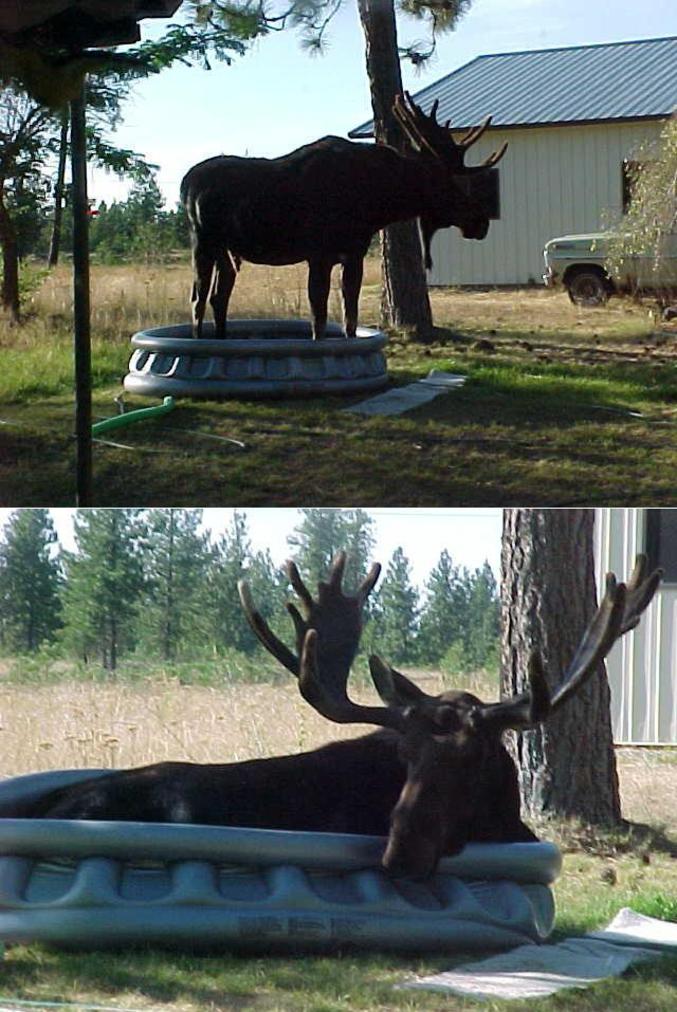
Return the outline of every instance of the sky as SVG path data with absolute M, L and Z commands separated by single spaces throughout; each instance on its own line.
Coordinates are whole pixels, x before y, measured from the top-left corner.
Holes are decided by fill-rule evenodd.
M 294 31 L 277 32 L 255 43 L 243 57 L 235 57 L 230 66 L 214 62 L 212 71 L 178 66 L 135 86 L 134 95 L 124 108 L 124 123 L 113 136 L 118 145 L 134 149 L 159 166 L 158 180 L 170 207 L 177 201 L 180 179 L 198 161 L 221 153 L 274 157 L 328 133 L 342 135 L 372 117 L 362 35 L 355 0 L 346 0 L 330 28 L 326 55 L 312 57 L 303 52 Z M 591 0 L 475 0 L 455 31 L 441 38 L 436 57 L 418 74 L 406 61 L 403 70 L 404 86 L 414 93 L 482 54 L 583 45 L 677 35 L 677 2 L 673 0 Z M 89 192 L 94 202 L 124 197 L 127 187 L 105 173 L 90 171 Z M 399 22 L 399 44 L 408 44 L 422 37 L 421 27 L 403 15 Z M 167 28 L 168 21 L 146 20 L 141 26 L 143 38 L 156 37 Z
M 486 559 L 498 578 L 500 568 L 500 548 L 502 513 L 500 509 L 384 508 L 366 510 L 373 519 L 376 542 L 372 561 L 380 561 L 385 568 L 396 547 L 402 547 L 411 564 L 412 582 L 422 586 L 444 548 L 448 550 L 455 564 L 472 569 L 482 566 Z M 286 538 L 302 519 L 298 510 L 289 508 L 257 508 L 238 511 L 246 514 L 251 543 L 254 550 L 269 549 L 274 562 L 278 565 L 293 555 Z M 51 509 L 60 543 L 66 549 L 73 549 L 72 523 L 73 509 Z M 232 519 L 233 510 L 228 508 L 208 508 L 203 511 L 203 525 L 217 535 L 225 530 Z M 12 511 L 0 508 L 0 532 Z

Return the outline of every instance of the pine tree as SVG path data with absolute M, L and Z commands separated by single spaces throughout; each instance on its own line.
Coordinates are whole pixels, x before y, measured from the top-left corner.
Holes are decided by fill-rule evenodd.
M 139 606 L 143 583 L 143 568 L 139 541 L 143 531 L 139 509 L 89 509 L 76 511 L 74 522 L 76 551 L 66 555 L 67 584 L 64 599 L 64 610 L 67 640 L 86 661 L 97 653 L 104 667 L 113 672 L 116 668 L 121 651 L 132 648 L 134 641 L 134 622 Z
M 445 548 L 441 554 L 438 562 L 431 572 L 425 586 L 426 595 L 421 614 L 418 639 L 419 654 L 422 660 L 428 663 L 437 664 L 452 645 L 462 639 L 467 617 L 467 599 L 466 574 L 453 564 L 451 556 Z
M 375 540 L 372 532 L 373 521 L 367 512 L 360 509 L 324 509 L 307 508 L 299 510 L 304 518 L 288 538 L 288 542 L 293 551 L 294 560 L 303 576 L 311 585 L 326 574 L 337 551 L 345 550 L 348 556 L 345 574 L 345 585 L 347 589 L 356 588 L 369 570 Z
M 525 690 L 529 656 L 536 647 L 546 660 L 546 674 L 551 692 L 572 660 L 596 606 L 593 541 L 594 510 L 590 509 L 505 509 L 502 544 L 502 689 L 509 697 Z M 611 727 L 609 686 L 601 662 L 597 673 L 546 723 L 517 735 L 515 754 L 518 764 L 523 809 L 531 816 L 554 814 L 561 817 L 577 817 L 594 824 L 619 822 L 621 815 L 619 789 Z
M 251 631 L 240 606 L 237 585 L 238 580 L 246 578 L 258 609 L 268 622 L 277 614 L 278 624 L 282 609 L 282 589 L 286 582 L 276 568 L 268 551 L 253 553 L 250 541 L 246 515 L 235 510 L 230 526 L 214 547 L 213 562 L 209 579 L 209 597 L 213 639 L 218 649 L 234 649 L 247 654 L 253 653 L 258 647 L 258 641 Z
M 376 599 L 375 608 L 378 619 L 372 630 L 375 650 L 383 655 L 390 663 L 399 664 L 410 662 L 414 659 L 418 595 L 417 590 L 411 583 L 411 573 L 410 564 L 402 548 L 398 547 L 394 552 L 389 562 Z
M 381 322 L 385 326 L 408 328 L 418 340 L 428 339 L 432 328 L 432 315 L 421 253 L 421 246 L 417 222 L 407 221 L 389 225 L 381 234 L 382 272 Z M 358 9 L 365 38 L 366 60 L 374 119 L 374 133 L 377 141 L 401 148 L 405 147 L 403 135 L 392 114 L 395 97 L 403 91 L 397 37 L 395 6 L 382 0 L 358 0 Z
M 204 592 L 210 555 L 207 535 L 199 530 L 202 518 L 202 509 L 150 509 L 146 519 L 147 534 L 143 561 L 145 573 L 145 585 L 144 606 L 139 617 L 139 631 L 154 651 L 166 661 L 175 660 L 183 647 L 203 648 L 205 631 L 204 614 Z
M 498 666 L 500 626 L 498 586 L 491 567 L 486 560 L 482 567 L 475 570 L 468 578 L 466 624 L 463 636 L 464 654 L 464 662 L 468 670 L 479 671 Z
M 61 623 L 61 607 L 60 600 L 61 570 L 58 558 L 52 550 L 57 538 L 49 511 L 45 509 L 20 509 L 11 514 L 3 530 L 0 545 L 0 629 L 3 645 L 12 650 L 34 652 L 43 644 L 52 641 Z

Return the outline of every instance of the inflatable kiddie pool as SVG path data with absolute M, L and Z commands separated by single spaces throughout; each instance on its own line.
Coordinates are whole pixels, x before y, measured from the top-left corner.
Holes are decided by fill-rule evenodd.
M 227 321 L 227 339 L 215 339 L 213 323 L 204 324 L 204 338 L 192 339 L 190 324 L 178 324 L 140 331 L 131 338 L 132 353 L 124 386 L 128 392 L 141 395 L 201 398 L 265 398 L 352 394 L 380 389 L 389 382 L 383 349 L 387 339 L 385 334 L 375 329 L 358 327 L 356 338 L 346 338 L 339 324 L 328 323 L 325 338 L 313 341 L 310 322 L 303 320 L 234 320 Z
M 503 948 L 547 939 L 554 922 L 554 904 L 550 886 L 562 864 L 558 849 L 550 843 L 471 844 L 458 856 L 442 860 L 434 877 L 422 883 L 389 878 L 379 866 L 385 842 L 381 837 L 176 824 L 22 819 L 3 817 L 16 804 L 93 775 L 105 776 L 110 770 L 76 770 L 33 774 L 0 782 L 0 942 L 42 942 L 65 947 L 96 948 L 136 944 L 263 951 L 324 951 L 346 946 L 395 950 L 470 950 Z

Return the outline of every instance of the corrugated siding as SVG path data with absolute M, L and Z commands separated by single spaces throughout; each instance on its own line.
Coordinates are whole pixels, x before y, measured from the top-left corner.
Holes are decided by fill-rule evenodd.
M 663 584 L 636 630 L 629 632 L 612 650 L 607 661 L 607 667 L 612 699 L 611 709 L 614 739 L 618 744 L 677 744 L 677 584 Z M 645 536 L 645 510 L 613 508 L 596 510 L 595 537 L 598 587 L 602 586 L 604 574 L 608 571 L 626 575 L 631 571 L 636 554 L 643 549 Z
M 656 139 L 663 124 L 650 122 L 549 127 L 504 131 L 491 129 L 473 147 L 469 163 L 479 162 L 508 139 L 509 149 L 499 166 L 501 218 L 492 222 L 487 238 L 480 242 L 464 239 L 456 228 L 438 232 L 432 245 L 433 267 L 428 276 L 431 285 L 491 285 L 540 283 L 543 270 L 543 249 L 545 242 L 556 236 L 571 233 L 597 231 L 605 225 L 604 214 L 620 210 L 622 199 L 622 161 L 635 155 L 640 143 Z

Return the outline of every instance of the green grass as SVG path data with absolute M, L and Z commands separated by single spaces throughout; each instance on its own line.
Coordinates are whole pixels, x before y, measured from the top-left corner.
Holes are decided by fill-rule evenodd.
M 100 684 L 139 685 L 174 680 L 184 686 L 200 686 L 221 688 L 225 685 L 278 684 L 288 682 L 288 675 L 264 648 L 258 646 L 249 655 L 234 649 L 223 650 L 218 656 L 197 656 L 168 661 L 150 657 L 143 647 L 136 653 L 122 657 L 113 673 L 95 661 L 87 663 L 71 658 L 62 648 L 45 648 L 37 653 L 5 656 L 0 653 L 3 686 L 36 686 L 59 685 L 65 681 Z M 462 688 L 490 700 L 499 694 L 498 670 L 473 672 L 455 669 L 451 672 L 417 668 L 416 677 L 426 676 L 440 680 L 440 688 Z M 351 685 L 371 689 L 373 685 L 369 670 L 368 651 L 363 648 L 356 656 L 351 673 Z
M 568 991 L 548 999 L 517 1002 L 492 1001 L 480 1005 L 451 995 L 396 990 L 396 985 L 413 976 L 433 973 L 478 957 L 465 954 L 429 954 L 343 953 L 319 956 L 237 955 L 225 952 L 205 954 L 154 950 L 78 953 L 61 952 L 37 945 L 11 947 L 5 960 L 0 1000 L 12 997 L 46 1001 L 71 1000 L 139 1009 L 159 1007 L 178 1010 L 278 1010 L 284 1012 L 358 1012 L 370 1010 L 462 1010 L 482 1007 L 492 1011 L 539 1012 L 603 1012 L 632 1008 L 634 1012 L 668 1012 L 676 1007 L 677 956 L 666 957 L 629 970 L 626 974 L 582 991 Z M 669 873 L 669 858 L 661 854 L 649 869 L 634 854 L 618 859 L 618 886 L 605 885 L 600 876 L 608 861 L 591 854 L 568 855 L 558 894 L 560 907 L 554 941 L 604 924 L 623 904 L 652 917 L 677 918 L 673 888 L 675 875 Z
M 315 505 L 511 505 L 636 504 L 669 505 L 673 499 L 676 456 L 674 424 L 662 377 L 645 386 L 612 377 L 562 376 L 560 371 L 531 374 L 514 364 L 486 367 L 471 364 L 469 386 L 398 418 L 363 418 L 341 412 L 343 404 L 335 400 L 246 404 L 182 402 L 172 415 L 111 435 L 117 447 L 99 443 L 95 447 L 95 503 L 101 505 L 294 505 L 312 500 Z M 61 394 L 7 401 L 1 410 L 3 451 L 0 467 L 2 505 L 70 505 L 73 500 L 73 445 L 70 395 Z M 117 387 L 98 385 L 94 400 L 95 418 L 112 415 Z M 458 369 L 455 360 L 443 359 L 429 363 L 442 368 Z M 410 379 L 414 372 L 401 375 L 393 362 L 394 381 Z M 238 440 L 246 445 L 208 438 L 214 435 Z
M 63 652 L 47 649 L 32 655 L 22 655 L 4 658 L 3 685 L 43 686 L 61 684 L 67 676 L 69 681 L 105 684 L 112 683 L 140 684 L 157 680 L 175 680 L 182 685 L 196 685 L 216 687 L 240 683 L 249 684 L 263 682 L 275 685 L 283 677 L 282 671 L 261 647 L 249 656 L 234 649 L 225 651 L 216 658 L 196 657 L 190 660 L 160 661 L 150 662 L 144 652 L 123 658 L 113 673 L 97 663 L 85 663 L 71 659 Z
M 677 459 L 677 388 L 672 345 L 653 342 L 646 310 L 617 302 L 613 308 L 576 313 L 558 296 L 526 291 L 517 298 L 505 293 L 433 293 L 436 318 L 444 324 L 429 345 L 418 345 L 394 334 L 387 349 L 391 382 L 404 385 L 435 368 L 464 373 L 467 386 L 397 418 L 365 418 L 342 411 L 350 400 L 323 398 L 266 402 L 181 402 L 172 414 L 110 434 L 110 444 L 94 445 L 95 505 L 292 505 L 312 501 L 314 505 L 538 505 L 671 505 Z M 74 498 L 72 355 L 66 315 L 43 315 L 3 339 L 3 367 L 0 379 L 0 505 L 72 505 Z M 111 416 L 128 360 L 127 334 L 134 321 L 101 324 L 93 344 L 94 417 Z M 148 403 L 129 397 L 130 408 Z

